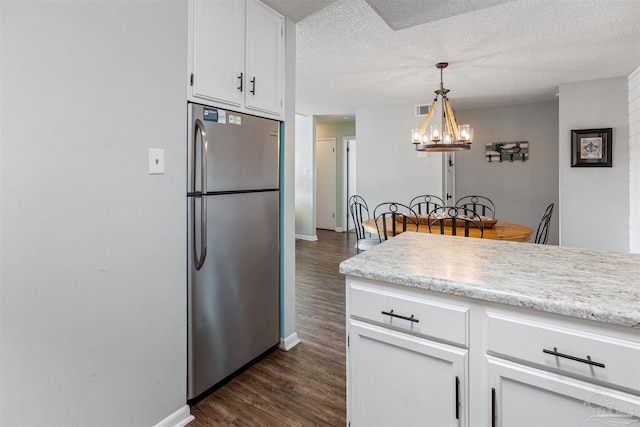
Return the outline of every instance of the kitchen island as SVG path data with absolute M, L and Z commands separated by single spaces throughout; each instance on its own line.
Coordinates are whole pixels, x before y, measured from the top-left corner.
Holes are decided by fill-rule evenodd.
M 405 233 L 341 263 L 340 272 L 347 275 L 347 416 L 352 425 L 413 425 L 500 426 L 583 425 L 592 421 L 632 423 L 640 420 L 640 255 L 582 250 L 549 246 L 415 233 Z

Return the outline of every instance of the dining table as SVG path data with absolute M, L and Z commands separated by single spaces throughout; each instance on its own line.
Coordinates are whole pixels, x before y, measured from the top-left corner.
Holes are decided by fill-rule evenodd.
M 482 236 L 479 228 L 474 227 L 470 227 L 469 232 L 469 237 L 511 241 L 522 242 L 526 242 L 530 240 L 534 232 L 532 228 L 519 224 L 498 221 L 489 228 L 485 228 Z M 433 224 L 430 231 L 427 223 L 421 222 L 418 225 L 418 232 L 440 234 L 440 228 L 439 224 Z M 378 228 L 374 219 L 369 219 L 362 222 L 363 227 L 366 232 L 378 235 Z M 456 226 L 456 235 L 464 236 L 464 225 Z M 444 225 L 444 234 L 451 235 L 453 230 L 451 225 Z M 392 218 L 386 218 L 388 234 L 391 234 L 392 226 L 391 222 Z M 402 223 L 396 224 L 396 234 L 402 233 Z M 415 225 L 407 222 L 407 231 L 415 231 Z M 382 229 L 382 223 L 380 222 L 380 229 Z M 382 217 L 377 220 L 382 222 Z

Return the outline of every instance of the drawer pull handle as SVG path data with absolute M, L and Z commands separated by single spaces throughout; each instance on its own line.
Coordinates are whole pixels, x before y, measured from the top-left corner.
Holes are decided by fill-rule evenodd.
M 492 427 L 496 427 L 496 392 L 495 388 L 491 388 L 491 425 Z
M 460 406 L 459 393 L 460 381 L 458 376 L 456 376 L 455 379 L 455 411 L 456 419 L 459 420 L 459 410 Z
M 392 310 L 388 312 L 383 311 L 381 312 L 383 315 L 387 315 L 393 317 L 399 318 L 405 320 L 411 321 L 412 322 L 419 323 L 419 320 L 414 318 L 414 316 L 413 314 L 409 317 L 404 316 L 400 315 L 394 313 L 394 310 Z
M 559 357 L 565 358 L 576 361 L 603 368 L 606 366 L 602 363 L 595 362 L 591 360 L 590 356 L 587 355 L 587 359 L 580 358 L 573 356 L 561 353 L 558 352 L 556 346 L 551 350 L 543 349 L 543 353 L 550 354 Z

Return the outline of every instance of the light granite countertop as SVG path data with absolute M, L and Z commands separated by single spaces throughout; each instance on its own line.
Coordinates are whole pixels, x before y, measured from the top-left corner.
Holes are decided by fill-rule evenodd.
M 340 263 L 340 270 L 343 274 L 516 306 L 636 328 L 640 328 L 640 254 L 631 254 L 566 248 L 555 246 L 406 232 Z

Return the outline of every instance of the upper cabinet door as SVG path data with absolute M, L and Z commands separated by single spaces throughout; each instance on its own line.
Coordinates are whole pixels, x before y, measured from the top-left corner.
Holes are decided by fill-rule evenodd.
M 247 0 L 246 7 L 246 84 L 245 100 L 247 108 L 273 113 L 280 114 L 282 110 L 283 60 L 283 17 L 256 0 Z
M 244 24 L 245 2 L 235 0 L 194 0 L 193 5 L 193 27 L 192 31 L 193 43 L 192 55 L 193 67 L 193 73 L 192 96 L 221 102 L 240 107 L 243 100 L 244 80 Z

